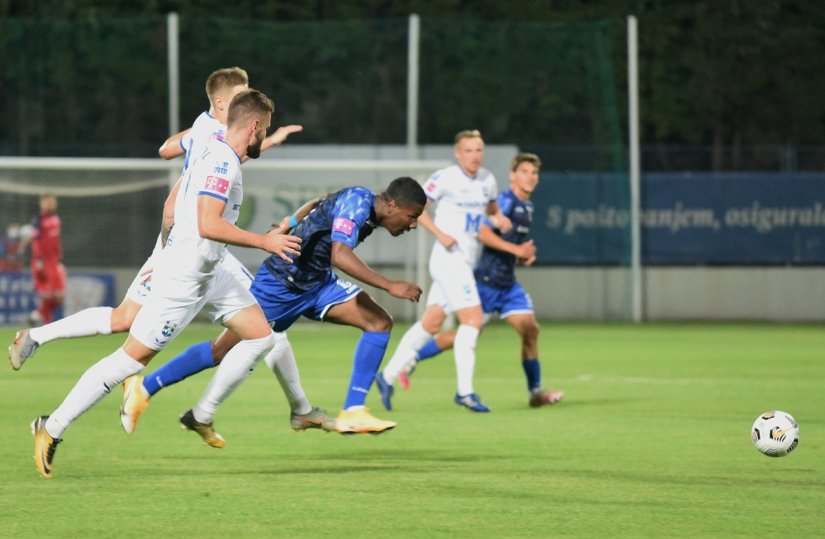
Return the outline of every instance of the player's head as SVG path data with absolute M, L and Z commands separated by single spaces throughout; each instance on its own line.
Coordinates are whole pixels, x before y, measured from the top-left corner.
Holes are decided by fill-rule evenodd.
M 511 187 L 516 194 L 522 198 L 529 198 L 534 191 L 539 181 L 539 170 L 541 166 L 540 158 L 536 154 L 523 152 L 518 154 L 512 159 L 509 176 L 511 181 Z
M 484 143 L 481 134 L 478 130 L 465 130 L 456 134 L 455 141 L 454 154 L 459 166 L 463 169 L 466 174 L 474 177 L 478 171 L 483 161 L 484 155 Z
M 211 111 L 222 123 L 226 123 L 226 116 L 228 107 L 234 96 L 248 88 L 249 79 L 245 70 L 239 67 L 232 67 L 220 69 L 211 73 L 206 82 L 206 92 L 210 102 Z
M 227 124 L 228 130 L 241 130 L 249 138 L 246 156 L 253 158 L 259 157 L 261 152 L 261 144 L 266 135 L 266 131 L 270 126 L 272 113 L 274 112 L 274 104 L 265 94 L 253 89 L 249 89 L 240 93 L 233 98 L 229 106 Z
M 388 230 L 394 237 L 417 227 L 417 220 L 424 210 L 426 202 L 426 195 L 421 185 L 415 179 L 408 177 L 400 177 L 393 180 L 384 192 L 380 194 L 381 204 L 376 206 L 376 215 L 379 225 Z
M 52 193 L 45 193 L 40 196 L 39 202 L 40 214 L 52 214 L 56 212 L 58 206 L 57 201 L 57 197 Z

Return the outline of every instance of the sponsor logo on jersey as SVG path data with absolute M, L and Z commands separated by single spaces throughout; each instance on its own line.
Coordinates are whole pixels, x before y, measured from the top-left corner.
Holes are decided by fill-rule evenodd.
M 229 181 L 226 179 L 214 176 L 208 176 L 205 185 L 205 189 L 216 192 L 221 194 L 226 195 L 229 187 Z
M 213 172 L 217 174 L 227 174 L 228 172 L 229 163 L 228 162 L 224 162 L 222 163 L 218 163 L 214 168 Z
M 351 235 L 354 229 L 355 223 L 347 218 L 341 217 L 337 217 L 333 222 L 332 230 L 335 232 L 341 232 L 347 235 Z

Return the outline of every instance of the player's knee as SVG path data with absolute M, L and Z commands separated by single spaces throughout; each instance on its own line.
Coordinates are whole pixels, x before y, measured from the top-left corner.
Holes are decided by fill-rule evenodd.
M 537 342 L 540 331 L 540 327 L 537 322 L 533 321 L 525 326 L 523 333 L 523 339 L 525 343 L 533 343 Z
M 366 326 L 365 331 L 374 332 L 390 332 L 393 327 L 393 319 L 388 313 L 381 313 L 380 315 L 373 318 Z

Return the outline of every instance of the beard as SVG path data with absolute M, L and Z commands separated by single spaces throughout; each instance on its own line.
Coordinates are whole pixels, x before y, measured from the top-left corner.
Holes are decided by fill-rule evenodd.
M 253 159 L 257 159 L 261 154 L 261 143 L 259 143 L 252 145 L 247 146 L 246 154 L 249 158 Z

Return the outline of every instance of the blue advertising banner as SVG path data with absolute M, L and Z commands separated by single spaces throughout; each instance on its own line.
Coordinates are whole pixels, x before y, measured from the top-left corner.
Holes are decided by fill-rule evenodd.
M 825 265 L 825 173 L 648 173 L 642 177 L 642 258 L 645 265 Z M 540 185 L 533 197 L 535 206 L 534 235 L 538 249 L 538 262 L 548 264 L 572 264 L 627 265 L 630 258 L 630 219 L 627 177 L 613 174 L 542 173 Z
M 115 280 L 113 274 L 85 272 L 69 272 L 67 276 L 66 293 L 63 308 L 64 314 L 68 315 L 89 307 L 100 306 L 115 306 Z M 38 298 L 33 286 L 30 272 L 0 272 L 0 325 L 26 326 L 30 313 L 37 308 Z

